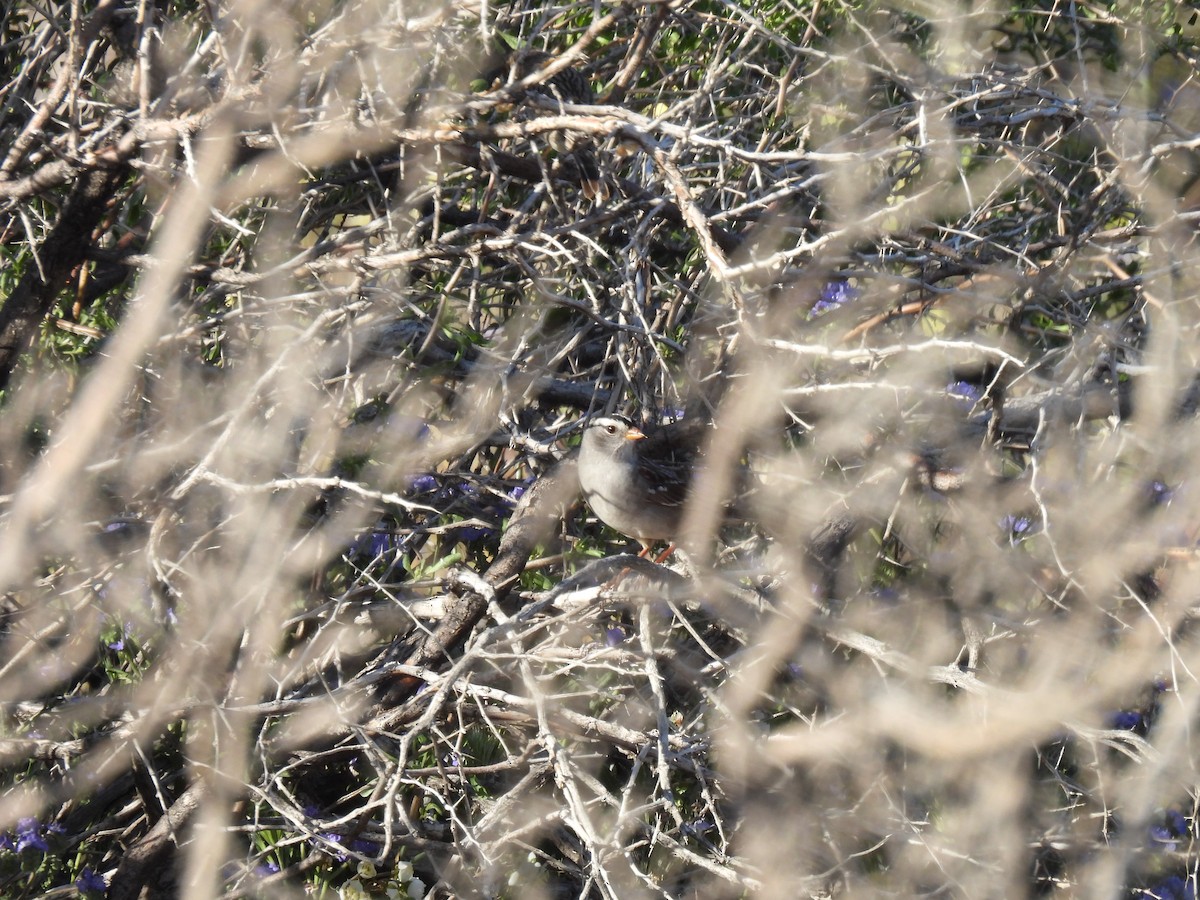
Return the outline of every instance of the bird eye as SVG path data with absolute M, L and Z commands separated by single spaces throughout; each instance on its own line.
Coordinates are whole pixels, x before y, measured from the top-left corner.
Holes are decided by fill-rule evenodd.
M 610 424 L 605 427 L 606 432 L 610 435 L 616 434 L 617 430 L 616 425 Z

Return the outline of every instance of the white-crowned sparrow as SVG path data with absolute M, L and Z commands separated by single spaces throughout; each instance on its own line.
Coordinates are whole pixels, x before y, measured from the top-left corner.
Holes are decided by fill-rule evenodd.
M 579 481 L 585 498 L 595 514 L 610 527 L 637 540 L 642 546 L 641 556 L 646 556 L 656 542 L 665 541 L 670 545 L 655 561 L 662 562 L 674 548 L 673 539 L 677 536 L 704 429 L 703 423 L 688 421 L 666 425 L 645 433 L 624 416 L 600 416 L 589 421 L 584 432 L 578 463 Z
M 582 132 L 567 131 L 551 135 L 547 138 L 550 146 L 571 161 L 577 170 L 583 192 L 589 199 L 602 199 L 607 196 L 608 191 L 591 145 L 593 138 Z M 551 98 L 559 103 L 586 105 L 595 104 L 596 100 L 590 80 L 576 68 L 566 68 L 541 83 L 530 87 L 527 92 Z M 542 68 L 555 58 L 543 51 L 525 49 L 513 52 L 509 58 L 510 71 L 514 80 L 524 79 Z

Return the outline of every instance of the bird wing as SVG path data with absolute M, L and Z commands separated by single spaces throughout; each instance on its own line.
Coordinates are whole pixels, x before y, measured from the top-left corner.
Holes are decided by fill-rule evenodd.
M 660 427 L 648 432 L 643 446 L 639 447 L 639 466 L 641 477 L 653 493 L 655 501 L 662 504 L 682 506 L 686 502 L 693 470 L 701 458 L 700 450 L 707 430 L 705 422 L 685 420 Z

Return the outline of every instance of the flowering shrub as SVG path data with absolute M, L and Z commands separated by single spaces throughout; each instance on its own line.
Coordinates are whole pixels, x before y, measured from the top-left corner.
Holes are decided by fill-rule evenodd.
M 5 6 L 0 68 L 0 897 L 955 896 L 1193 897 L 1197 880 L 1194 719 L 1200 310 L 1195 235 L 1200 206 L 1200 33 L 1189 7 L 1068 4 L 239 4 L 13 3 Z M 624 508 L 682 501 L 675 552 L 658 565 L 576 501 L 571 458 L 589 415 L 625 413 L 649 434 L 609 493 Z M 695 429 L 697 465 L 681 474 L 649 449 Z

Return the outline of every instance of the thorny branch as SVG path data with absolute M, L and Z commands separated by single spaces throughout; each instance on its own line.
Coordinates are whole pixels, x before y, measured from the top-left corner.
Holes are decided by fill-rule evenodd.
M 1186 38 L 1085 7 L 906 13 L 822 1 L 798 10 L 691 4 L 444 6 L 200 10 L 102 1 L 97 6 L 12 4 L 0 46 L 0 204 L 7 290 L 0 311 L 0 528 L 0 691 L 4 720 L 0 894 L 33 897 L 101 872 L 111 896 L 253 896 L 274 891 L 432 890 L 436 895 L 704 896 L 962 893 L 1175 896 L 1170 878 L 1196 880 L 1190 711 L 1196 687 L 1193 485 L 1197 402 L 1195 51 Z M 693 497 L 701 550 L 668 570 L 615 552 L 625 545 L 574 503 L 571 451 L 583 416 L 617 409 L 647 418 L 714 417 L 704 485 L 739 485 L 737 503 Z M 529 89 L 574 68 L 602 101 L 577 106 Z M 512 45 L 548 50 L 550 63 L 516 84 L 497 75 Z M 563 135 L 599 159 L 608 196 L 591 203 Z

